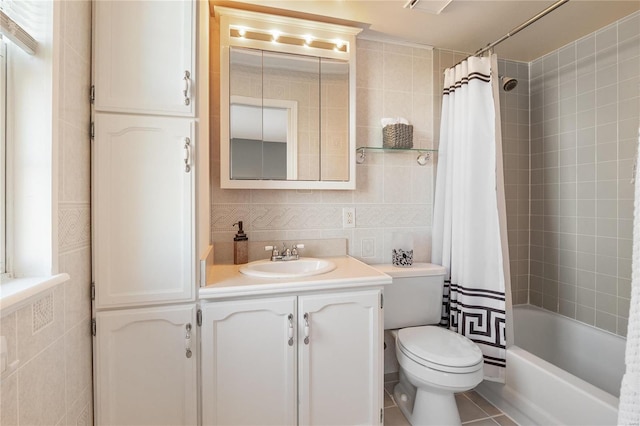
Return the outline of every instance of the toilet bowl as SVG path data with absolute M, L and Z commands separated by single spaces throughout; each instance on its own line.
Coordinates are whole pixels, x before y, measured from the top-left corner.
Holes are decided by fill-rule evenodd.
M 400 369 L 400 381 L 394 389 L 394 398 L 399 408 L 412 425 L 460 425 L 460 420 L 454 395 L 454 393 L 471 390 L 483 380 L 483 360 L 481 351 L 473 342 L 461 335 L 437 326 L 423 326 L 401 329 L 394 332 L 396 342 L 396 354 Z
M 384 321 L 386 330 L 390 330 L 395 340 L 395 353 L 399 366 L 399 382 L 394 389 L 394 398 L 399 408 L 412 425 L 461 425 L 454 394 L 472 389 L 483 380 L 483 355 L 478 346 L 466 337 L 436 325 L 440 322 L 445 269 L 441 266 L 430 264 L 415 264 L 410 268 L 401 268 L 390 265 L 373 265 L 379 270 L 391 276 L 394 281 L 384 289 Z

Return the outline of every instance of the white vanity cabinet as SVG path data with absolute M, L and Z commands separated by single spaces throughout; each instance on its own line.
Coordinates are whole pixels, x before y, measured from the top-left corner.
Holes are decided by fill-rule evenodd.
M 195 126 L 192 120 L 181 118 L 108 114 L 96 114 L 94 125 L 96 138 L 93 143 L 93 194 L 94 280 L 96 284 L 96 308 L 144 305 L 161 302 L 195 300 L 193 248 L 193 218 L 195 174 L 192 168 L 195 155 Z
M 125 1 L 92 1 L 92 100 L 92 243 L 94 366 L 94 401 L 96 425 L 194 425 L 199 423 L 199 398 L 196 305 L 198 275 L 197 258 L 210 244 L 209 165 L 209 23 L 211 15 L 208 1 L 184 0 L 158 1 L 129 0 Z
M 195 111 L 194 99 L 196 28 L 196 1 L 143 1 L 93 1 L 94 62 L 95 110 L 100 111 L 183 116 L 193 116 Z
M 201 368 L 202 380 L 203 425 L 321 425 L 376 424 L 381 422 L 382 399 L 382 324 L 381 291 L 371 289 L 204 303 L 203 308 Z
M 96 425 L 197 425 L 197 336 L 196 305 L 180 305 L 175 306 L 101 312 L 97 313 L 97 331 L 95 343 L 95 361 Z
M 296 380 L 296 349 L 297 339 L 293 334 L 296 328 L 296 297 L 287 297 L 208 303 L 202 305 L 202 351 L 201 355 L 202 375 L 203 425 L 295 425 L 297 421 L 296 412 L 297 385 Z M 290 333 L 293 340 L 291 346 L 288 342 Z
M 298 376 L 300 405 L 298 416 L 300 425 L 372 425 L 382 422 L 382 368 L 383 334 L 381 292 L 376 290 L 302 296 L 298 298 Z M 307 334 L 309 339 L 307 344 L 304 338 Z

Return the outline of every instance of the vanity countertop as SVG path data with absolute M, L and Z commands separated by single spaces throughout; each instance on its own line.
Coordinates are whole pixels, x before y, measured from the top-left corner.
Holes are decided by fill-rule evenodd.
M 350 256 L 325 257 L 335 263 L 336 267 L 333 271 L 319 275 L 288 279 L 258 278 L 242 274 L 239 270 L 242 265 L 214 265 L 206 286 L 199 289 L 199 299 L 224 299 L 234 297 L 259 296 L 272 295 L 287 293 L 315 291 L 378 286 L 391 284 L 391 277 L 360 261 Z

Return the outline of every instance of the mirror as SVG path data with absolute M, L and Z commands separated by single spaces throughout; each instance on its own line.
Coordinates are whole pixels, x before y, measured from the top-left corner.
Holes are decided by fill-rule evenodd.
M 229 170 L 231 180 L 336 181 L 344 182 L 349 180 L 349 115 L 349 65 L 346 61 L 301 55 L 231 47 L 229 58 L 229 141 L 230 147 Z
M 230 108 L 229 112 L 230 122 L 229 138 L 230 146 L 230 180 L 319 180 L 319 167 L 314 167 L 319 161 L 318 140 L 312 138 L 319 133 L 318 104 L 319 100 L 320 62 L 317 58 L 248 49 L 232 48 L 230 52 L 230 71 L 229 76 Z
M 355 65 L 353 61 L 356 29 L 304 21 L 305 26 L 313 24 L 315 33 L 323 35 L 312 40 L 308 34 L 297 38 L 289 34 L 279 37 L 270 35 L 271 25 L 258 20 L 247 20 L 259 15 L 261 19 L 277 19 L 266 15 L 216 8 L 221 14 L 221 90 L 220 168 L 222 188 L 355 189 Z M 283 21 L 296 21 L 299 26 L 301 20 L 278 17 L 280 28 L 287 28 Z
M 257 98 L 232 96 L 230 107 L 230 146 L 231 155 L 230 159 L 232 179 L 260 179 L 293 180 L 297 179 L 297 103 L 267 99 L 262 100 L 262 105 Z
M 320 134 L 320 153 L 321 181 L 346 181 L 349 177 L 349 157 L 356 154 L 350 151 L 349 140 L 349 67 L 347 62 L 329 59 L 321 59 L 320 70 L 321 95 L 320 110 L 320 119 L 321 123 Z

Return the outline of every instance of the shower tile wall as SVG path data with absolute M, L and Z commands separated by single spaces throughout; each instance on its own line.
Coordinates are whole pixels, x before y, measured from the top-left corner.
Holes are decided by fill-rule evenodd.
M 498 65 L 499 75 L 518 79 L 518 84 L 515 89 L 507 92 L 500 88 L 500 102 L 503 157 L 504 163 L 505 192 L 510 263 L 512 298 L 514 304 L 528 304 L 529 286 L 529 122 L 529 63 L 499 60 Z
M 532 62 L 530 66 L 531 81 L 531 224 L 530 303 L 620 335 L 626 335 L 630 293 L 632 241 L 633 191 L 631 181 L 640 117 L 640 13 L 636 13 Z

